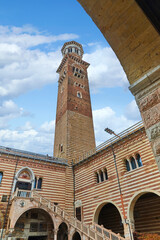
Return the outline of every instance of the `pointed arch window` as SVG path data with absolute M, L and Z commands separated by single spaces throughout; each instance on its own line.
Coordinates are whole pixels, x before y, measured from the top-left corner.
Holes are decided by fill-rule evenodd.
M 3 172 L 0 172 L 0 184 L 1 184 L 3 176 Z
M 37 177 L 35 177 L 34 184 L 34 189 L 36 189 L 37 185 Z
M 105 167 L 104 172 L 105 180 L 108 180 L 108 176 L 107 169 Z
M 97 183 L 99 183 L 99 176 L 97 172 L 95 173 L 96 177 Z
M 133 157 L 132 155 L 129 159 L 125 159 L 125 166 L 127 171 L 129 171 L 133 170 L 137 168 L 139 168 L 143 166 L 140 154 L 138 153 L 133 155 L 135 156 Z
M 42 187 L 42 178 L 39 178 L 38 180 L 37 189 L 41 189 Z
M 139 167 L 143 166 L 142 161 L 140 155 L 141 154 L 136 154 L 136 159 Z
M 104 180 L 103 172 L 101 170 L 100 173 L 101 182 L 105 181 Z
M 125 163 L 127 171 L 128 171 L 132 170 L 130 168 L 130 164 L 128 160 L 126 158 Z
M 82 93 L 78 91 L 77 93 L 77 97 L 80 98 L 82 98 Z
M 16 174 L 14 180 L 12 191 L 13 192 L 15 192 L 17 188 L 21 190 L 25 190 L 29 191 L 33 189 L 34 187 L 34 183 L 35 177 L 33 171 L 28 167 L 24 167 L 20 169 L 19 169 Z
M 130 161 L 131 159 L 131 163 L 132 169 L 136 169 L 137 165 L 136 167 L 136 163 L 134 157 L 131 157 Z

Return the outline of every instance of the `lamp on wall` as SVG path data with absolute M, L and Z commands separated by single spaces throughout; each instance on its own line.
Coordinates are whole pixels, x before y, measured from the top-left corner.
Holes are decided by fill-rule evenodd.
M 114 161 L 115 167 L 117 178 L 118 186 L 120 194 L 121 204 L 123 212 L 123 216 L 126 224 L 128 224 L 130 237 L 131 240 L 133 239 L 133 235 L 132 235 L 129 223 L 127 220 L 125 213 L 124 205 L 123 196 L 121 188 L 119 176 L 117 166 L 116 157 L 113 146 L 112 142 L 111 141 L 111 145 L 110 145 L 112 150 Z M 112 134 L 119 138 L 122 138 L 114 132 L 114 131 L 109 128 L 105 128 L 104 131 L 110 134 L 111 136 Z

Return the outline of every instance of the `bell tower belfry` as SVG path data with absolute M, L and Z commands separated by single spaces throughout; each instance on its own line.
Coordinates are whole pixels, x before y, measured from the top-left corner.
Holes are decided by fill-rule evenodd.
M 73 159 L 94 148 L 95 146 L 95 140 L 93 124 L 92 115 L 89 87 L 87 69 L 90 64 L 82 60 L 83 54 L 83 50 L 82 45 L 74 41 L 71 41 L 64 44 L 61 50 L 63 57 L 60 65 L 57 70 L 57 73 L 59 73 L 58 88 L 58 98 L 57 102 L 56 123 L 55 131 L 54 150 L 54 156 L 57 157 L 65 158 L 71 161 Z

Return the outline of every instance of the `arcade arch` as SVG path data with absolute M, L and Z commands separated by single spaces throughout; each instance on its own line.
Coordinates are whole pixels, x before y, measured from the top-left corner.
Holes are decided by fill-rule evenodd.
M 80 234 L 76 231 L 73 235 L 72 240 L 81 240 L 81 238 Z
M 62 222 L 59 226 L 57 234 L 57 240 L 68 240 L 68 227 L 66 223 L 64 222 Z
M 54 239 L 53 230 L 54 232 L 54 225 L 53 221 L 51 217 L 45 210 L 37 208 L 34 208 L 24 212 L 18 219 L 16 223 L 14 228 L 14 232 L 12 234 L 13 237 L 20 238 L 26 238 L 30 240 L 41 240 Z
M 156 191 L 148 190 L 145 191 L 142 191 L 134 195 L 131 200 L 128 209 L 128 218 L 129 218 L 132 225 L 133 231 L 143 233 L 141 232 L 155 233 L 159 233 L 160 235 L 160 221 L 159 223 L 160 215 L 160 193 Z
M 97 208 L 94 215 L 94 222 L 95 222 L 100 225 L 102 225 L 106 228 L 111 230 L 116 233 L 120 233 L 123 237 L 124 235 L 123 218 L 121 213 L 117 205 L 112 202 L 102 202 Z

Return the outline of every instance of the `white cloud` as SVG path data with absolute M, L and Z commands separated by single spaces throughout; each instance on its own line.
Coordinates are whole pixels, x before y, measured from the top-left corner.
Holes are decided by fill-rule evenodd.
M 1 103 L 3 104 L 0 106 L 0 128 L 3 128 L 8 127 L 8 121 L 14 118 L 20 117 L 21 116 L 25 116 L 26 114 L 26 113 L 23 108 L 19 108 L 12 100 L 8 100 Z
M 44 52 L 39 46 L 43 44 L 47 45 L 60 40 L 71 40 L 77 38 L 78 36 L 74 34 L 63 34 L 56 36 L 48 35 L 40 32 L 31 26 L 16 27 L 0 26 L 0 95 L 1 99 L 0 112 L 0 128 L 7 128 L 9 120 L 23 116 L 30 113 L 26 113 L 23 108 L 17 106 L 12 99 L 29 91 L 35 89 L 42 87 L 48 84 L 56 82 L 58 79 L 58 74 L 56 74 L 56 70 L 61 61 L 62 58 L 60 50 Z M 99 46 L 90 53 L 84 55 L 84 60 L 88 61 L 91 64 L 88 70 L 89 78 L 91 89 L 95 91 L 100 88 L 109 87 L 115 87 L 119 86 L 124 87 L 128 86 L 128 82 L 121 66 L 115 55 L 110 47 L 103 48 Z M 31 122 L 27 122 L 22 126 L 15 130 L 7 129 L 0 130 L 0 139 L 1 145 L 27 150 L 35 152 L 52 154 L 54 134 L 54 127 L 55 121 L 46 122 L 39 127 L 33 126 Z M 134 102 L 127 107 L 124 115 L 118 116 L 116 114 L 110 107 L 107 107 L 93 111 L 95 130 L 97 143 L 105 141 L 109 136 L 104 132 L 104 128 L 107 127 L 111 128 L 116 132 L 120 132 L 130 125 L 134 124 L 137 117 L 137 109 Z M 89 43 L 90 46 L 95 47 L 97 43 Z
M 48 133 L 53 132 L 55 125 L 55 120 L 49 122 L 48 121 L 44 122 L 41 126 L 40 128 L 42 132 L 44 132 Z
M 4 101 L 2 104 L 2 106 L 0 106 L 0 117 L 12 114 L 22 113 L 23 109 L 24 108 L 18 108 L 18 106 L 11 100 L 7 100 L 9 101 Z
M 16 97 L 29 91 L 35 89 L 40 88 L 48 84 L 56 82 L 58 79 L 58 74 L 55 73 L 60 63 L 62 58 L 60 50 L 47 52 L 40 49 L 40 44 L 44 44 L 47 46 L 51 43 L 61 40 L 69 40 L 77 38 L 78 36 L 74 34 L 61 34 L 57 36 L 48 35 L 44 33 L 40 33 L 37 29 L 27 25 L 28 26 L 18 27 L 0 26 L 0 97 L 6 97 L 9 99 Z M 97 43 L 96 48 L 93 52 L 84 55 L 84 60 L 88 61 L 91 64 L 88 70 L 90 84 L 92 90 L 97 91 L 98 88 L 121 86 L 125 87 L 128 86 L 128 82 L 120 64 L 114 53 L 110 47 L 101 48 Z M 93 43 L 88 44 L 93 46 Z
M 96 92 L 98 88 L 111 87 L 115 87 L 120 86 L 125 88 L 128 86 L 128 82 L 127 78 L 119 61 L 113 51 L 110 47 L 104 47 L 97 46 L 96 50 L 89 54 L 84 54 L 84 60 L 90 63 L 90 67 L 88 68 L 88 72 L 91 89 L 95 91 Z
M 57 82 L 58 76 L 56 73 L 57 66 L 59 65 L 61 57 L 59 52 L 47 53 L 42 52 L 39 50 L 25 50 L 19 49 L 15 47 L 15 51 L 12 55 L 12 51 L 9 55 L 9 48 L 7 49 L 8 55 L 7 53 L 3 54 L 1 51 L 1 58 L 5 58 L 5 54 L 10 56 L 10 60 L 7 55 L 7 63 L 4 63 L 4 66 L 0 68 L 0 96 L 9 98 L 18 96 L 30 90 L 38 88 L 50 83 Z
M 7 129 L 0 130 L 0 145 L 31 151 L 39 153 L 47 154 L 51 155 L 53 154 L 54 134 L 55 121 L 46 121 L 39 127 L 33 126 L 31 122 L 27 122 L 22 126 L 15 130 Z M 118 116 L 113 109 L 107 106 L 107 107 L 99 109 L 93 111 L 93 117 L 95 133 L 96 141 L 97 145 L 101 144 L 108 139 L 112 137 L 112 136 L 108 134 L 103 130 L 107 127 L 113 130 L 117 134 L 136 123 L 137 121 L 131 118 L 128 118 L 124 115 Z
M 135 100 L 131 101 L 126 107 L 125 114 L 127 118 L 139 121 L 141 120 L 140 112 L 137 105 Z
M 110 138 L 113 136 L 111 135 L 110 135 L 103 130 L 107 127 L 113 130 L 117 134 L 129 127 L 138 122 L 133 119 L 128 118 L 124 115 L 117 116 L 114 110 L 109 107 L 106 107 L 101 109 L 95 110 L 93 112 L 93 119 L 95 132 L 95 136 L 97 144 L 98 145 Z
M 54 121 L 50 121 L 52 122 L 46 122 L 42 124 L 39 128 L 35 128 L 30 122 L 28 122 L 17 130 L 12 130 L 6 129 L 0 130 L 0 144 L 6 147 L 11 147 L 23 150 L 32 151 L 32 152 L 46 154 L 53 155 L 53 150 L 54 130 Z
M 28 48 L 40 45 L 41 44 L 46 44 L 55 42 L 61 40 L 59 41 L 64 41 L 78 38 L 78 35 L 74 34 L 70 34 L 66 33 L 58 35 L 52 36 L 54 35 L 48 35 L 40 32 L 32 26 L 27 25 L 22 27 L 18 27 L 12 26 L 13 27 L 5 26 L 0 26 L 0 43 L 15 44 L 23 48 Z
M 16 97 L 24 93 L 33 89 L 39 88 L 50 83 L 56 82 L 58 78 L 58 74 L 56 74 L 56 70 L 62 58 L 60 50 L 53 52 L 47 52 L 40 50 L 39 45 L 52 43 L 60 40 L 61 41 L 74 39 L 78 37 L 77 35 L 73 34 L 61 34 L 56 36 L 48 35 L 40 33 L 35 29 L 30 26 L 25 26 L 21 28 L 16 27 L 0 26 L 0 97 L 4 97 L 11 98 Z M 34 48 L 34 49 L 29 48 L 31 47 Z

